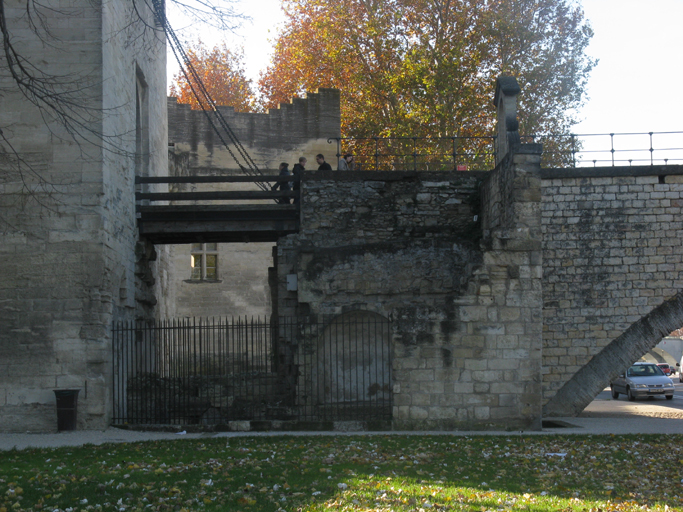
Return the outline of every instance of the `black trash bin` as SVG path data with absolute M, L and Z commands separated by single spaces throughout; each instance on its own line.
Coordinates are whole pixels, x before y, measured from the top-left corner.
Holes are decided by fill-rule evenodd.
M 77 400 L 80 389 L 67 389 L 63 390 L 54 390 L 56 398 L 57 412 L 57 425 L 58 431 L 76 430 L 77 420 Z

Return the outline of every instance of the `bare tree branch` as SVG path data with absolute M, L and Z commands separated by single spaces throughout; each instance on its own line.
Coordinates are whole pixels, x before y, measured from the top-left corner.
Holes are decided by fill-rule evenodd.
M 67 54 L 71 50 L 69 42 L 58 38 L 53 26 L 55 18 L 79 17 L 86 8 L 89 0 L 85 0 L 81 12 L 76 8 L 58 8 L 48 2 L 37 0 L 19 0 L 25 2 L 20 38 L 12 32 L 17 30 L 16 7 L 13 3 L 11 19 L 6 12 L 8 0 L 0 0 L 0 98 L 18 97 L 17 92 L 39 112 L 45 126 L 53 138 L 73 143 L 82 156 L 89 154 L 96 159 L 103 151 L 135 157 L 129 148 L 135 129 L 122 133 L 105 133 L 102 120 L 107 117 L 121 115 L 131 106 L 123 103 L 105 108 L 101 100 L 103 82 L 102 73 L 95 69 L 72 73 L 55 73 L 55 66 L 28 49 L 30 44 L 36 43 L 53 52 Z M 20 183 L 23 193 L 34 196 L 37 189 L 42 194 L 49 194 L 55 187 L 45 169 L 40 169 L 21 151 L 8 120 L 0 118 L 0 184 L 12 181 Z M 164 27 L 166 22 L 164 0 L 133 0 L 128 20 L 111 35 L 110 39 L 124 35 L 129 44 L 151 44 L 158 45 L 159 37 L 165 37 Z M 235 0 L 171 0 L 171 6 L 183 14 L 192 25 L 203 24 L 221 30 L 235 30 L 245 18 L 234 9 Z M 34 38 L 33 42 L 26 40 L 26 33 Z

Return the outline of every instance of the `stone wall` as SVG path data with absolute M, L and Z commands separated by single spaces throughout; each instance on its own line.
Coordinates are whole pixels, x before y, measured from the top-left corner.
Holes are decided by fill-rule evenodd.
M 192 317 L 268 317 L 271 311 L 270 292 L 268 285 L 268 269 L 272 264 L 272 244 L 235 243 L 231 244 L 218 244 L 218 279 L 214 281 L 191 280 L 191 248 L 187 244 L 172 246 L 173 262 L 174 316 L 179 318 Z
M 279 241 L 276 254 L 278 315 L 338 315 L 354 311 L 368 311 L 390 320 L 392 329 L 393 425 L 399 429 L 519 427 L 540 428 L 540 387 L 541 297 L 540 216 L 533 220 L 524 214 L 538 212 L 540 180 L 537 175 L 541 156 L 535 147 L 511 156 L 487 177 L 486 173 L 463 172 L 427 173 L 390 172 L 341 174 L 320 172 L 307 175 L 302 186 L 302 232 Z M 483 210 L 501 212 L 501 208 L 512 214 L 482 227 L 479 218 Z M 511 177 L 510 193 L 501 198 L 496 186 Z M 480 204 L 480 186 L 486 190 L 484 204 Z M 516 188 L 532 186 L 536 194 Z
M 291 103 L 283 104 L 265 114 L 238 113 L 231 107 L 219 107 L 222 114 L 259 169 L 265 174 L 275 175 L 280 162 L 289 162 L 290 171 L 300 156 L 307 157 L 309 169 L 316 169 L 315 155 L 323 152 L 334 167 L 336 146 L 328 143 L 329 137 L 340 137 L 339 90 L 321 89 L 314 93 L 308 93 L 305 98 L 294 98 Z M 173 265 L 173 291 L 165 302 L 176 317 L 208 316 L 266 316 L 271 314 L 271 298 L 268 283 L 268 269 L 272 262 L 273 244 L 256 243 L 218 244 L 218 281 L 198 281 L 190 279 L 190 245 L 171 245 Z M 168 98 L 169 134 L 169 174 L 177 176 L 186 175 L 244 175 L 210 125 L 203 112 L 190 109 L 188 105 L 178 104 L 176 98 Z M 196 191 L 221 190 L 259 190 L 254 183 L 222 185 L 193 186 Z M 237 153 L 235 147 L 231 146 L 232 153 Z
M 315 166 L 315 154 L 323 153 L 335 168 L 336 145 L 327 142 L 330 137 L 340 137 L 339 91 L 335 89 L 320 89 L 316 92 L 309 92 L 305 98 L 294 98 L 290 103 L 280 104 L 279 109 L 272 109 L 266 114 L 259 114 L 235 112 L 233 107 L 219 106 L 218 108 L 231 129 L 259 168 L 276 170 L 281 161 L 290 163 L 290 169 L 300 156 L 307 157 L 310 169 Z M 189 167 L 219 170 L 238 169 L 238 165 L 225 147 L 202 111 L 191 110 L 189 105 L 179 104 L 176 98 L 168 98 L 169 144 L 173 145 L 176 154 L 187 153 L 189 157 Z M 221 131 L 223 140 L 230 142 L 229 136 Z M 235 146 L 229 146 L 233 153 L 237 153 Z
M 567 411 L 552 398 L 585 366 L 634 325 L 678 294 L 683 287 L 683 249 L 679 241 L 683 233 L 683 166 L 654 166 L 650 167 L 555 170 L 543 170 L 542 206 L 544 271 L 543 280 L 544 317 L 543 350 L 543 397 L 547 410 Z M 640 339 L 633 339 L 590 377 L 583 376 L 583 387 L 600 389 L 629 364 L 641 357 L 660 340 L 647 340 L 641 331 Z M 673 326 L 661 336 L 683 324 L 683 315 L 668 319 Z
M 151 13 L 142 9 L 137 14 L 147 19 L 129 24 L 136 15 L 129 4 L 118 0 L 103 1 L 47 2 L 38 7 L 51 34 L 38 36 L 27 25 L 25 1 L 5 2 L 8 26 L 17 50 L 46 73 L 70 79 L 62 90 L 75 89 L 76 113 L 85 122 L 73 139 L 66 129 L 26 100 L 5 73 L 0 73 L 0 126 L 22 159 L 21 166 L 11 156 L 1 162 L 0 204 L 5 213 L 0 231 L 0 249 L 6 263 L 0 281 L 0 431 L 53 431 L 57 426 L 54 389 L 79 388 L 78 428 L 105 428 L 111 415 L 111 328 L 114 320 L 153 316 L 155 289 L 161 283 L 152 276 L 164 266 L 151 248 L 136 247 L 133 182 L 136 171 L 154 173 L 167 168 L 165 112 L 165 45 L 163 35 L 142 27 L 155 24 Z M 51 83 L 61 90 L 60 79 Z

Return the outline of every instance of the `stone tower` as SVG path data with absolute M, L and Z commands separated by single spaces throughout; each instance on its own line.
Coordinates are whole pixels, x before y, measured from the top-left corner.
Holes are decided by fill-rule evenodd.
M 78 389 L 78 428 L 105 428 L 111 415 L 111 332 L 114 321 L 156 316 L 154 295 L 164 278 L 163 255 L 137 242 L 135 219 L 135 176 L 167 173 L 166 55 L 165 34 L 149 3 L 116 0 L 48 0 L 39 5 L 46 27 L 31 26 L 25 0 L 11 0 L 4 5 L 12 44 L 24 62 L 58 101 L 51 106 L 40 96 L 20 88 L 8 71 L 13 63 L 0 60 L 0 180 L 1 223 L 0 246 L 6 266 L 0 276 L 0 431 L 45 431 L 57 428 L 54 390 Z

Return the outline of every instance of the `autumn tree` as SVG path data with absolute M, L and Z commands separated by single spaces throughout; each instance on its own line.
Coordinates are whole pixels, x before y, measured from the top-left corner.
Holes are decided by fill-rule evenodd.
M 387 136 L 474 136 L 491 134 L 495 117 L 492 102 L 492 91 L 497 75 L 506 74 L 515 76 L 523 90 L 520 103 L 520 119 L 523 132 L 544 134 L 567 131 L 576 121 L 574 114 L 585 100 L 587 78 L 596 62 L 584 54 L 593 33 L 580 8 L 567 0 L 283 0 L 287 20 L 278 38 L 271 66 L 261 76 L 259 88 L 268 108 L 295 95 L 321 87 L 336 87 L 342 91 L 342 133 L 348 137 Z
M 251 88 L 251 80 L 246 77 L 244 65 L 244 57 L 243 50 L 230 50 L 224 42 L 209 50 L 200 39 L 185 50 L 189 60 L 207 91 L 216 105 L 232 106 L 238 112 L 251 112 L 255 110 L 255 98 Z M 170 95 L 178 98 L 179 103 L 192 105 L 192 109 L 202 109 L 192 90 L 198 88 L 193 77 L 188 77 L 181 72 L 174 75 L 170 90 Z

